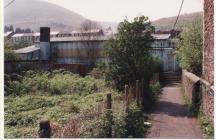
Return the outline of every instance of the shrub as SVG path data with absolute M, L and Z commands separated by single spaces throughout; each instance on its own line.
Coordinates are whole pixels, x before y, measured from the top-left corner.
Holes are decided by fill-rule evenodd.
M 201 128 L 206 136 L 206 137 L 211 139 L 214 138 L 214 128 L 211 123 L 207 118 L 202 115 L 199 116 L 199 120 L 201 127 Z
M 202 57 L 203 39 L 203 28 L 202 21 L 201 19 L 197 19 L 191 23 L 187 25 L 181 34 L 181 37 L 179 45 L 177 52 L 177 55 L 180 62 L 180 66 L 185 69 L 199 76 L 201 76 L 202 72 Z
M 153 103 L 154 103 L 158 100 L 159 96 L 161 93 L 161 86 L 159 82 L 157 82 L 155 83 L 150 85 L 150 96 L 151 98 Z
M 142 108 L 138 106 L 136 106 L 138 105 L 134 102 L 129 105 L 129 109 L 128 113 L 126 117 L 126 137 L 139 138 L 145 137 L 144 136 L 144 128 L 145 130 L 144 123 L 144 118 L 142 112 Z

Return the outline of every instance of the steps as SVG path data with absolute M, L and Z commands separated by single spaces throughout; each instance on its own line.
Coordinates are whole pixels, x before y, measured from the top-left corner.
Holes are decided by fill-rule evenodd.
M 165 83 L 179 83 L 181 80 L 181 73 L 177 72 L 164 72 L 160 75 L 162 76 L 160 77 L 162 82 Z

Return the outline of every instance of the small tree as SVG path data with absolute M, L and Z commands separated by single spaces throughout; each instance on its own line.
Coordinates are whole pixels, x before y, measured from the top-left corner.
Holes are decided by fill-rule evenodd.
M 18 57 L 14 51 L 14 47 L 12 43 L 8 40 L 5 40 L 4 45 L 4 59 L 5 61 L 10 60 L 14 60 L 18 59 Z
M 202 19 L 196 19 L 191 23 L 187 25 L 186 26 L 181 34 L 181 40 L 180 38 L 179 46 L 177 52 L 178 58 L 180 62 L 180 66 L 184 69 L 186 69 L 191 72 L 199 76 L 201 76 L 202 72 L 202 55 L 203 37 L 203 28 Z
M 105 45 L 105 53 L 107 56 L 109 60 L 109 71 L 107 75 L 110 79 L 114 80 L 117 87 L 121 89 L 125 84 L 134 84 L 136 80 L 144 78 L 147 85 L 149 81 L 154 70 L 154 60 L 149 51 L 152 41 L 153 43 L 153 38 L 150 34 L 154 32 L 154 28 L 148 20 L 148 18 L 144 16 L 140 16 L 142 17 L 137 17 L 133 20 L 135 21 L 130 22 L 126 19 L 118 25 L 118 34 L 113 38 L 108 41 Z

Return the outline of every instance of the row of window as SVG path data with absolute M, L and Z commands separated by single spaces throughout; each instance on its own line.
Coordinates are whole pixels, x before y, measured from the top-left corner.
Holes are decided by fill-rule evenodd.
M 174 47 L 175 45 L 175 43 L 170 41 L 155 41 L 152 45 L 152 47 Z

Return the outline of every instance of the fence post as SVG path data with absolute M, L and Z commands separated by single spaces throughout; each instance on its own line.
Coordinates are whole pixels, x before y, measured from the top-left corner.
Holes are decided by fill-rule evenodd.
M 107 94 L 107 115 L 106 113 L 108 123 L 106 135 L 107 138 L 112 138 L 112 112 L 111 107 L 112 109 L 112 103 L 111 94 L 109 94 L 111 93 Z
M 111 93 L 107 94 L 107 109 L 111 109 L 112 105 L 112 103 L 111 94 L 109 94 Z
M 139 80 L 136 80 L 136 101 L 138 105 L 139 103 Z
M 125 98 L 126 96 L 125 101 L 125 108 L 126 114 L 128 112 L 129 98 L 128 94 L 129 96 L 129 90 L 128 85 L 125 85 Z
M 143 105 L 144 97 L 144 79 L 142 79 L 141 82 L 141 102 Z
M 139 104 L 141 104 L 142 96 L 141 98 L 142 94 L 142 81 L 140 81 L 139 84 Z
M 40 121 L 38 134 L 39 136 L 39 138 L 50 138 L 51 136 L 51 128 L 50 123 L 48 119 L 44 119 Z

